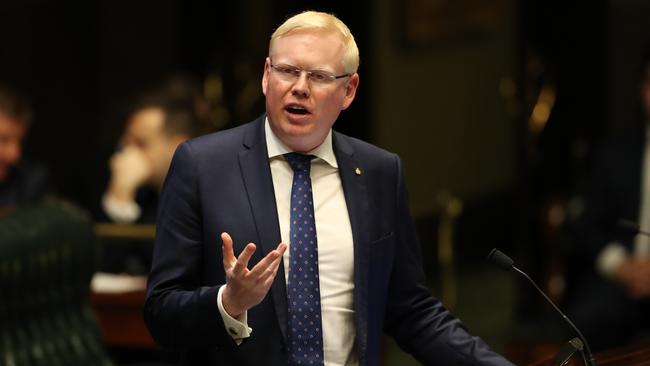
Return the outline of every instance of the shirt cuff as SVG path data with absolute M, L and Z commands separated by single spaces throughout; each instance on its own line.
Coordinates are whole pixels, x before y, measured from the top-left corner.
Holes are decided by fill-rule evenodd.
M 247 325 L 247 311 L 237 318 L 234 318 L 227 313 L 224 308 L 222 302 L 222 295 L 226 285 L 220 286 L 217 296 L 217 300 L 218 308 L 227 331 L 237 345 L 240 345 L 244 339 L 249 337 L 253 330 Z
M 102 198 L 102 205 L 105 212 L 110 219 L 116 223 L 127 224 L 133 223 L 141 216 L 141 208 L 135 201 L 124 201 L 118 200 L 109 194 L 104 194 Z
M 628 251 L 624 246 L 617 242 L 610 242 L 599 254 L 596 261 L 596 267 L 601 274 L 608 278 L 612 278 L 616 269 L 628 258 Z

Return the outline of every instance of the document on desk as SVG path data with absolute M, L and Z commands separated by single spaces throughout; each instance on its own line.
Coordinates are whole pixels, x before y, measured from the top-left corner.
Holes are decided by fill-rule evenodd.
M 121 293 L 137 291 L 142 291 L 146 289 L 146 276 L 137 276 L 125 274 L 117 274 L 101 272 L 95 272 L 91 281 L 91 291 L 95 293 Z

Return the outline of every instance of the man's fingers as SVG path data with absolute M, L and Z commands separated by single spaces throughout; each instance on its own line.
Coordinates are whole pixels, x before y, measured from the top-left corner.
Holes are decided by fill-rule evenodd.
M 256 247 L 253 243 L 249 243 L 244 249 L 237 259 L 235 265 L 233 269 L 233 274 L 238 275 L 244 273 L 248 266 L 248 262 L 254 253 L 256 249 Z
M 280 244 L 277 249 L 270 252 L 259 262 L 257 263 L 251 271 L 251 275 L 255 277 L 259 277 L 263 276 L 264 272 L 273 265 L 273 263 L 280 260 L 286 248 L 286 244 Z
M 255 244 L 249 243 L 238 257 L 234 257 L 234 253 L 232 240 L 228 233 L 224 232 L 221 236 L 223 243 L 222 247 L 224 267 L 226 269 L 232 268 L 233 275 L 238 276 L 246 272 L 250 260 L 256 249 Z M 259 262 L 251 269 L 250 275 L 259 280 L 262 275 L 265 279 L 272 271 L 276 271 L 283 254 L 286 251 L 287 245 L 281 242 L 276 249 L 270 252 Z M 265 274 L 268 268 L 270 272 Z
M 231 238 L 229 234 L 225 232 L 221 233 L 222 244 L 223 260 L 224 268 L 227 269 L 233 266 L 236 260 L 234 256 L 233 249 L 233 243 Z
M 271 287 L 273 282 L 275 279 L 275 273 L 273 276 L 269 276 L 264 280 L 262 284 L 265 288 L 269 288 Z
M 282 257 L 287 248 L 287 244 L 283 243 L 280 243 L 276 249 L 280 255 Z
M 261 272 L 257 280 L 261 282 L 265 281 L 269 278 L 273 279 L 278 271 L 279 265 L 281 263 L 282 257 L 280 256 L 270 263 L 263 272 Z
M 272 282 L 278 270 L 280 263 L 282 263 L 283 255 L 287 248 L 287 245 L 283 243 L 280 243 L 275 251 L 279 252 L 278 253 L 278 258 L 273 261 L 269 267 L 266 272 L 268 274 L 271 281 Z

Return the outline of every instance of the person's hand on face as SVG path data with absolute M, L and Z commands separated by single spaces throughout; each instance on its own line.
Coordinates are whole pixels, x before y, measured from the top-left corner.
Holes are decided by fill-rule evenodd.
M 108 193 L 116 199 L 124 201 L 130 201 L 134 200 L 137 188 L 145 183 L 150 179 L 152 172 L 152 168 L 150 163 L 138 148 L 131 146 L 127 146 L 113 155 L 110 160 L 111 178 L 109 185 Z
M 221 237 L 223 244 L 222 248 L 224 269 L 226 274 L 226 286 L 222 295 L 222 303 L 227 313 L 235 318 L 262 301 L 268 292 L 277 272 L 287 245 L 281 242 L 276 249 L 271 251 L 250 270 L 248 268 L 248 263 L 257 248 L 254 243 L 248 243 L 238 258 L 234 255 L 232 239 L 228 233 L 222 233 Z

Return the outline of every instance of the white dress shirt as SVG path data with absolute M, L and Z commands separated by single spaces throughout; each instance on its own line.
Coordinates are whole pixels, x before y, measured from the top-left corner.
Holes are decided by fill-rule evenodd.
M 102 197 L 102 207 L 107 216 L 114 222 L 122 224 L 131 224 L 137 221 L 141 214 L 141 207 L 134 201 L 122 201 L 115 198 L 107 192 Z
M 317 235 L 318 241 L 319 269 L 324 355 L 325 365 L 358 365 L 358 355 L 355 348 L 356 332 L 354 321 L 353 294 L 354 286 L 354 256 L 352 232 L 345 198 L 332 143 L 332 134 L 331 130 L 323 144 L 308 153 L 317 157 L 311 162 L 311 176 Z M 290 245 L 289 235 L 290 229 L 290 198 L 293 175 L 293 171 L 283 155 L 292 152 L 273 134 L 267 118 L 265 122 L 266 141 L 276 200 L 282 242 Z M 218 306 L 226 328 L 239 345 L 243 338 L 249 337 L 253 330 L 247 326 L 245 313 L 240 319 L 235 319 L 228 315 L 223 308 L 221 298 L 224 286 L 218 292 Z M 285 281 L 287 277 L 290 252 L 289 247 L 285 252 L 283 258 Z

